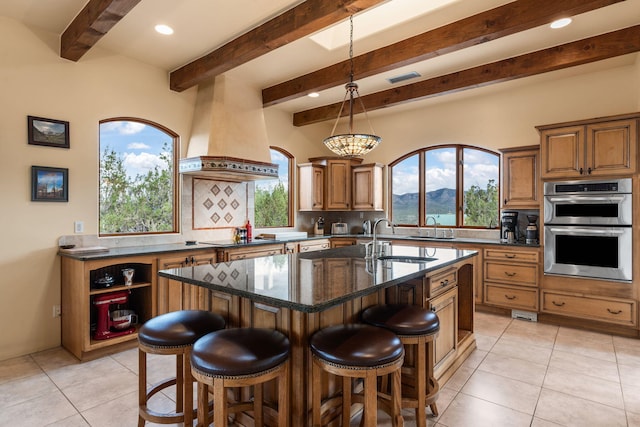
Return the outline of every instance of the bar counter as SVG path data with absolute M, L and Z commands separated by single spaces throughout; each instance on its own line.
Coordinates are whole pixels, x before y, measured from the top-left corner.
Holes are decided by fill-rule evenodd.
M 390 245 L 385 256 L 393 259 L 365 259 L 365 249 L 362 245 L 306 253 L 287 254 L 159 271 L 159 276 L 196 286 L 209 291 L 207 308 L 224 315 L 231 327 L 262 327 L 278 329 L 289 337 L 291 344 L 291 376 L 290 380 L 291 412 L 290 426 L 307 426 L 310 422 L 311 363 L 307 340 L 316 330 L 335 324 L 358 322 L 360 312 L 370 305 L 382 303 L 406 303 L 424 306 L 440 312 L 441 330 L 436 346 L 436 376 L 443 383 L 476 346 L 473 331 L 473 294 L 477 256 L 475 251 L 465 250 Z M 240 417 L 237 421 L 241 424 L 251 424 L 251 420 Z

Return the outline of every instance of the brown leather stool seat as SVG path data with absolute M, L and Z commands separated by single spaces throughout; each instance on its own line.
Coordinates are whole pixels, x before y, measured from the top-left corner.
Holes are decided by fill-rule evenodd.
M 310 347 L 313 358 L 312 376 L 313 380 L 312 395 L 313 426 L 320 426 L 332 421 L 341 413 L 343 426 L 350 425 L 352 403 L 360 402 L 364 404 L 363 422 L 365 427 L 373 427 L 377 425 L 377 404 L 391 415 L 393 426 L 403 425 L 400 404 L 400 371 L 404 357 L 404 348 L 398 337 L 390 330 L 362 324 L 335 325 L 322 329 L 313 334 L 310 340 Z M 323 400 L 322 377 L 323 371 L 342 377 L 342 394 L 327 395 Z M 377 377 L 391 375 L 392 390 L 390 395 L 379 401 L 377 390 Z M 353 378 L 364 379 L 364 389 L 362 394 L 353 395 Z M 341 411 L 337 411 L 336 407 L 341 407 Z
M 138 331 L 139 351 L 139 413 L 138 426 L 143 427 L 146 421 L 161 424 L 185 423 L 183 425 L 192 425 L 194 416 L 193 403 L 193 378 L 191 374 L 190 356 L 192 347 L 197 339 L 213 331 L 225 328 L 225 321 L 222 316 L 208 311 L 200 310 L 182 310 L 159 315 L 147 321 Z M 168 355 L 176 355 L 176 377 L 164 379 L 147 391 L 147 354 Z M 148 407 L 148 401 L 154 394 L 176 384 L 176 409 L 174 413 L 166 414 L 155 411 Z
M 229 414 L 253 410 L 254 426 L 264 426 L 264 407 L 277 411 L 277 426 L 288 426 L 289 410 L 288 376 L 290 343 L 285 335 L 276 330 L 256 328 L 237 328 L 222 330 L 205 335 L 194 344 L 191 359 L 192 375 L 198 382 L 198 425 L 209 426 L 208 401 L 209 386 L 213 392 L 213 413 L 215 426 L 227 426 Z M 229 402 L 227 388 L 253 386 L 253 396 L 247 395 L 241 400 Z M 263 384 L 274 379 L 278 379 L 277 406 L 271 401 L 266 401 Z
M 426 427 L 426 406 L 430 406 L 432 412 L 436 417 L 438 414 L 436 401 L 439 391 L 439 385 L 433 374 L 434 360 L 434 340 L 440 328 L 438 316 L 430 310 L 419 306 L 400 304 L 374 305 L 364 310 L 361 316 L 363 321 L 371 325 L 388 329 L 398 335 L 408 353 L 402 372 L 403 397 L 402 402 L 402 408 L 416 408 L 416 423 L 418 427 Z M 408 351 L 407 346 L 413 346 L 416 350 L 410 355 Z

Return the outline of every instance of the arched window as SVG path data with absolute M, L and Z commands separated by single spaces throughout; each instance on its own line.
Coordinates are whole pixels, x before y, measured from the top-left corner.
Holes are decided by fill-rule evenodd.
M 276 147 L 270 147 L 271 162 L 279 165 L 278 179 L 256 181 L 255 190 L 255 227 L 289 227 L 293 225 L 292 216 L 292 203 L 293 199 L 292 194 L 292 181 L 293 156 L 283 149 Z
M 430 147 L 415 151 L 404 156 L 390 164 L 391 206 L 391 215 L 393 222 L 399 225 L 414 225 L 425 226 L 429 217 L 429 225 L 433 225 L 432 216 L 440 227 L 469 227 L 484 228 L 497 223 L 498 218 L 499 172 L 499 154 L 483 149 L 461 145 L 444 145 Z
M 113 118 L 100 121 L 99 232 L 100 236 L 119 235 L 173 233 L 177 231 L 177 185 L 176 164 L 178 141 L 178 134 L 156 123 L 141 119 L 131 118 Z

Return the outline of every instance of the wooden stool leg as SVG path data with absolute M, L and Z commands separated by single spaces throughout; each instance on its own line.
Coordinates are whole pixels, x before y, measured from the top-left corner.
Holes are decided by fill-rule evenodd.
M 191 427 L 193 424 L 193 378 L 191 372 L 190 353 L 190 349 L 186 349 L 182 355 L 183 365 L 183 388 L 184 400 L 183 404 L 184 422 L 184 427 Z
M 429 382 L 429 378 L 427 366 L 426 344 L 422 339 L 415 345 L 416 349 L 416 358 L 415 365 L 416 369 L 415 376 L 417 381 L 416 388 L 416 392 L 417 406 L 415 411 L 417 427 L 426 427 L 426 403 L 427 385 Z
M 228 423 L 228 415 L 227 417 L 228 409 L 227 394 L 224 385 L 224 380 L 215 378 L 213 380 L 213 388 L 214 410 L 213 412 L 214 416 L 214 426 L 217 427 L 221 426 L 226 427 Z
M 342 380 L 342 426 L 349 426 L 350 422 L 351 415 L 352 397 L 352 378 L 343 375 Z
M 264 427 L 263 404 L 264 395 L 263 390 L 263 383 L 253 385 L 254 392 L 253 397 L 254 395 L 253 405 L 254 403 L 254 426 L 259 427 Z
M 315 360 L 312 363 L 312 423 L 314 427 L 321 427 L 321 412 L 322 390 L 322 369 Z
M 399 368 L 391 373 L 391 391 L 392 427 L 404 427 L 404 419 L 401 414 L 402 408 L 401 383 L 401 369 Z
M 176 413 L 183 412 L 184 410 L 184 394 L 183 392 L 184 388 L 184 358 L 182 354 L 179 354 L 175 356 L 176 358 Z
M 147 371 L 146 356 L 146 352 L 139 349 L 138 351 L 139 355 L 139 373 L 138 377 L 139 381 L 138 387 L 139 393 L 139 408 L 146 408 L 147 404 L 146 399 L 146 390 L 147 386 L 146 383 Z M 138 422 L 138 427 L 144 427 L 145 421 L 143 417 L 139 413 Z
M 364 427 L 377 427 L 377 377 L 375 369 L 368 370 L 364 379 Z
M 430 395 L 435 387 L 437 387 L 437 381 L 433 373 L 433 369 L 435 362 L 435 351 L 434 338 L 427 342 L 427 365 L 426 369 L 427 375 L 426 374 L 427 379 L 426 382 L 427 394 Z M 434 416 L 438 417 L 438 412 L 436 403 L 435 401 L 430 404 L 430 409 Z
M 208 391 L 209 387 L 204 383 L 199 381 L 198 384 L 198 409 L 197 416 L 198 420 L 197 427 L 208 427 L 210 423 L 209 417 L 208 398 Z

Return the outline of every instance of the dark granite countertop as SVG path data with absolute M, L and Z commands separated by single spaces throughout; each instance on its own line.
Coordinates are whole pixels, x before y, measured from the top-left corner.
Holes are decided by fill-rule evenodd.
M 429 248 L 400 245 L 392 246 L 388 255 L 395 256 L 429 257 L 428 261 L 412 263 L 378 259 L 370 260 L 365 259 L 364 246 L 359 245 L 314 252 L 279 255 L 159 271 L 160 276 L 251 299 L 255 301 L 308 313 L 321 311 L 349 300 L 422 276 L 427 273 L 476 255 L 477 251 L 442 248 Z M 322 275 L 315 269 L 322 266 Z

